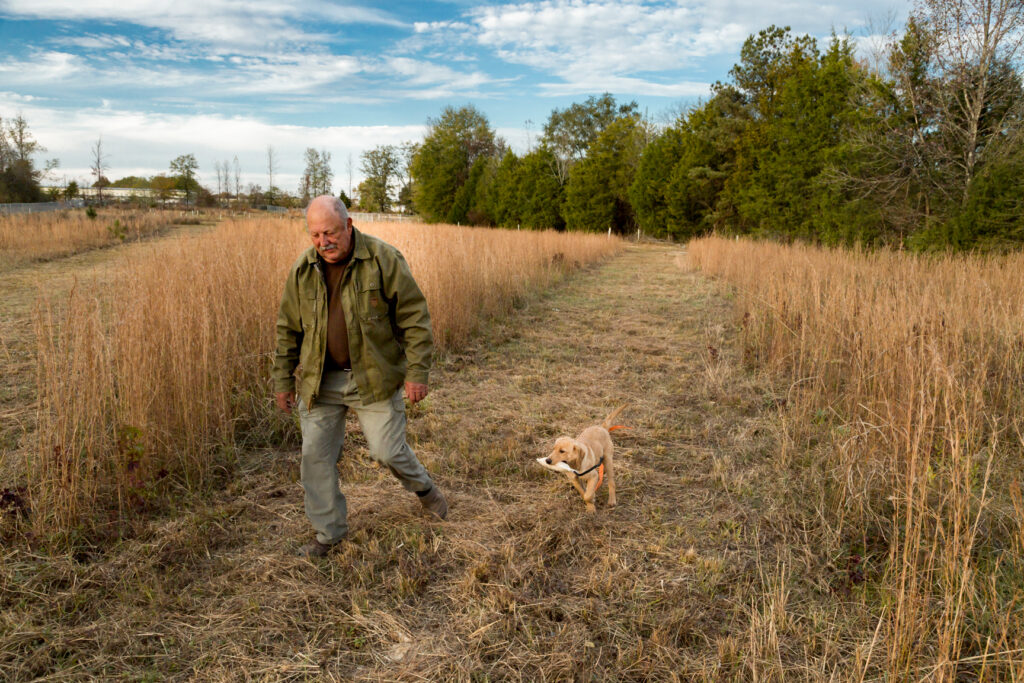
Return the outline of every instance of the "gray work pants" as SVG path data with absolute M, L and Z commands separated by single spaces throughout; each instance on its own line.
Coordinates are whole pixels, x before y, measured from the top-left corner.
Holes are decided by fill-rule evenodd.
M 349 408 L 355 411 L 366 439 L 371 457 L 388 467 L 405 489 L 411 492 L 428 491 L 433 482 L 406 441 L 406 419 L 402 387 L 389 399 L 366 405 L 361 402 L 356 384 L 349 371 L 324 372 L 319 395 L 311 410 L 301 401 L 298 406 L 302 436 L 301 478 L 305 494 L 305 511 L 319 542 L 329 544 L 339 541 L 347 535 L 347 506 L 338 484 L 337 462 L 341 454 L 345 433 L 345 418 Z

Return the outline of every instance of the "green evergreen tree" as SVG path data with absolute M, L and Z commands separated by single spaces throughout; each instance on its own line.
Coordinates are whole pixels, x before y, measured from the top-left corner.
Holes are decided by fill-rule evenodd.
M 459 186 L 445 220 L 449 223 L 477 225 L 488 225 L 489 217 L 479 204 L 480 198 L 479 188 L 482 184 L 486 184 L 486 176 L 489 157 L 479 156 L 471 167 L 466 181 Z
M 666 129 L 646 146 L 642 153 L 636 175 L 629 189 L 629 198 L 636 216 L 637 223 L 646 233 L 658 237 L 665 237 L 669 232 L 669 199 L 668 192 L 673 170 L 683 156 L 683 133 L 676 125 Z
M 517 176 L 515 200 L 518 206 L 518 214 L 516 222 L 524 228 L 565 230 L 565 221 L 562 212 L 565 196 L 564 187 L 558 180 L 555 170 L 557 162 L 551 150 L 543 146 L 526 154 L 519 163 Z M 511 226 L 511 221 L 505 224 Z
M 418 211 L 427 221 L 463 222 L 470 207 L 470 191 L 460 191 L 470 178 L 471 171 L 478 158 L 494 156 L 498 147 L 495 135 L 486 117 L 470 104 L 458 109 L 446 107 L 437 119 L 428 120 L 429 128 L 424 140 L 414 154 L 409 170 L 413 181 L 413 198 Z
M 681 240 L 713 229 L 727 231 L 736 230 L 736 208 L 724 191 L 725 183 L 736 171 L 739 144 L 749 127 L 751 114 L 742 94 L 734 86 L 718 84 L 715 89 L 715 95 L 703 106 L 692 111 L 681 127 L 683 135 L 683 153 L 670 178 L 668 192 L 669 232 Z
M 495 215 L 493 198 L 495 181 L 500 163 L 499 158 L 491 156 L 479 158 L 475 165 L 481 167 L 477 178 L 473 182 L 473 172 L 471 168 L 471 179 L 473 185 L 469 208 L 466 215 L 467 224 L 481 226 L 494 226 L 499 224 Z
M 972 181 L 966 202 L 954 212 L 948 220 L 936 222 L 926 229 L 919 231 L 910 237 L 909 246 L 919 249 L 958 249 L 1003 250 L 1019 248 L 1024 241 L 1024 148 L 1019 148 L 1016 154 L 1009 155 L 997 163 L 990 164 Z
M 518 156 L 511 151 L 506 151 L 494 171 L 493 177 L 488 189 L 487 202 L 490 214 L 493 218 L 494 224 L 507 227 L 515 227 L 521 219 L 520 206 L 518 195 L 520 166 L 521 162 Z
M 643 138 L 638 119 L 633 116 L 625 116 L 611 123 L 590 146 L 587 156 L 572 168 L 566 187 L 566 197 L 564 214 L 567 228 L 571 230 L 592 231 L 603 231 L 610 228 L 617 233 L 628 233 L 637 227 L 628 195 L 642 150 Z
M 735 229 L 756 235 L 817 240 L 827 219 L 822 213 L 832 206 L 826 172 L 831 155 L 842 145 L 843 121 L 852 108 L 854 82 L 858 79 L 849 41 L 834 36 L 826 53 L 820 54 L 814 39 L 808 36 L 792 37 L 787 29 L 772 27 L 747 40 L 741 52 L 741 62 L 730 72 L 749 110 L 748 122 L 738 140 L 735 167 L 726 180 L 720 205 L 735 207 Z

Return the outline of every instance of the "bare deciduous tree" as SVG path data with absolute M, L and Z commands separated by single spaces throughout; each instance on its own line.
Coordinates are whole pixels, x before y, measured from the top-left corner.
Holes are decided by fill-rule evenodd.
M 3 119 L 0 116 L 0 172 L 5 170 L 15 161 L 14 153 L 12 145 L 8 141 L 7 131 L 3 123 Z
M 36 141 L 23 115 L 19 114 L 5 124 L 0 116 L 0 202 L 29 202 L 37 200 L 40 182 L 60 165 L 57 159 L 46 160 L 43 169 L 36 169 L 31 156 L 37 153 L 46 152 L 45 148 Z
M 348 179 L 348 195 L 351 199 L 353 191 L 352 181 L 353 167 L 353 156 L 351 152 L 347 156 L 346 167 Z
M 920 0 L 916 10 L 933 40 L 935 69 L 942 81 L 942 86 L 933 90 L 946 160 L 960 175 L 953 183 L 960 202 L 966 201 L 970 184 L 981 165 L 1005 154 L 1015 146 L 1021 130 L 1021 117 L 1024 112 L 1024 100 L 1021 96 L 1021 79 L 1018 70 L 1024 36 L 1024 3 L 1020 0 Z
M 101 206 L 103 203 L 103 197 L 102 192 L 105 179 L 104 172 L 108 168 L 107 163 L 107 159 L 103 151 L 102 140 L 101 135 L 91 149 L 91 169 L 92 173 L 96 178 L 96 186 L 98 190 L 98 201 Z
M 217 197 L 219 202 L 223 189 L 223 185 L 226 174 L 223 172 L 227 169 L 222 168 L 222 162 L 218 161 L 214 161 L 217 187 Z M 225 167 L 227 162 L 223 162 Z
M 851 126 L 849 137 L 856 160 L 832 169 L 833 178 L 857 199 L 866 200 L 879 211 L 889 231 L 899 239 L 950 215 L 966 204 L 973 180 L 987 167 L 1001 162 L 1020 145 L 1024 124 L 1024 97 L 1019 70 L 1024 36 L 1024 3 L 1020 0 L 919 0 L 903 34 L 891 33 L 885 54 L 884 69 L 865 81 L 860 112 L 870 112 L 872 118 Z
M 273 195 L 275 191 L 274 176 L 276 169 L 276 156 L 274 148 L 269 144 L 266 149 L 268 181 L 267 193 L 271 204 L 273 203 Z
M 238 202 L 241 194 L 241 165 L 236 154 L 233 159 L 234 194 L 236 202 Z

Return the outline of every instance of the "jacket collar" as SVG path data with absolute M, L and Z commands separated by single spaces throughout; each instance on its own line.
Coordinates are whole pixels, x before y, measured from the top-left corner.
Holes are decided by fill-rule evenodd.
M 354 245 L 351 259 L 369 259 L 371 255 L 366 245 L 366 237 L 358 230 L 353 225 L 352 232 L 352 237 Z M 315 247 L 311 246 L 305 251 L 306 262 L 314 266 L 318 261 L 318 253 Z

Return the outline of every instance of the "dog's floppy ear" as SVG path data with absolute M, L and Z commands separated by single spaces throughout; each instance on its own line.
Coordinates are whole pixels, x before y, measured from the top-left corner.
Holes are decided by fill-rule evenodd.
M 575 458 L 576 469 L 580 469 L 584 461 L 586 454 L 586 447 L 579 442 L 574 440 L 572 446 L 573 451 Z

